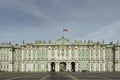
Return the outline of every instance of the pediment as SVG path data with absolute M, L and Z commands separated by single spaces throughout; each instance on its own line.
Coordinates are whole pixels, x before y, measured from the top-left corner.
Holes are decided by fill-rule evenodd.
M 62 44 L 66 44 L 67 45 L 72 43 L 67 39 L 66 40 L 63 36 L 57 40 L 56 43 L 57 44 L 61 45 Z

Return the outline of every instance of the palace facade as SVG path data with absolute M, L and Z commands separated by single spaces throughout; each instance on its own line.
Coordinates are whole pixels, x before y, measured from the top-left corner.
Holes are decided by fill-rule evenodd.
M 47 42 L 43 40 L 43 41 L 36 40 L 34 43 L 25 43 L 23 40 L 23 43 L 19 45 L 18 44 L 14 45 L 13 45 L 10 43 L 4 43 L 0 44 L 0 71 L 10 72 L 14 71 L 15 72 L 49 72 L 53 71 L 58 72 L 62 71 L 73 72 L 71 71 L 80 72 L 84 71 L 95 72 L 105 72 L 120 71 L 120 45 L 119 43 L 113 44 L 112 42 L 109 44 L 105 44 L 103 40 L 103 42 L 93 42 L 92 40 L 84 41 L 75 40 L 73 43 L 69 40 L 65 38 L 63 36 L 60 38 L 55 42 L 49 41 Z

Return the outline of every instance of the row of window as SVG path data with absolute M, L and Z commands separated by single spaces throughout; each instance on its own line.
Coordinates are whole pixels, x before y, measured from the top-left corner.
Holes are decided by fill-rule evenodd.
M 2 55 L 1 54 L 0 59 L 1 61 L 5 60 L 3 61 L 8 61 L 9 60 L 9 56 L 7 55 Z
M 0 52 L 9 52 L 11 50 L 8 48 L 2 48 L 1 47 Z

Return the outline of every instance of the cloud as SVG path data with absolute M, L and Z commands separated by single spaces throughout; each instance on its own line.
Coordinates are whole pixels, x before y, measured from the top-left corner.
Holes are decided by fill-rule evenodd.
M 23 17 L 18 15 L 19 16 L 13 16 L 13 19 L 15 17 L 16 18 L 17 17 L 22 17 L 24 21 L 24 17 L 28 16 L 26 17 L 31 17 L 33 20 L 32 24 L 33 23 L 37 23 L 35 24 L 42 23 L 40 24 L 49 23 L 47 24 L 53 23 L 51 24 L 56 23 L 53 19 L 52 21 L 50 18 L 49 19 L 47 15 L 45 15 L 43 10 L 45 9 L 41 7 L 43 6 L 39 6 L 37 3 L 37 0 L 36 2 L 31 0 L 29 0 L 29 3 L 28 0 L 23 1 L 25 0 L 12 0 L 10 1 L 6 2 L 8 1 L 3 1 L 0 3 L 2 8 L 3 6 L 5 10 L 7 8 L 8 8 L 12 11 L 16 11 L 17 13 L 17 11 L 22 12 L 20 13 L 26 16 Z M 17 19 L 19 20 L 20 18 Z
M 29 40 L 31 41 L 37 39 L 41 39 L 50 40 L 48 39 L 54 40 L 62 35 L 62 29 L 65 28 L 69 29 L 69 34 L 67 35 L 71 37 L 69 38 L 73 40 L 78 39 L 87 39 L 92 38 L 95 40 L 101 40 L 104 38 L 106 41 L 119 40 L 119 31 L 117 30 L 120 30 L 118 26 L 119 26 L 120 18 L 119 13 L 120 15 L 120 9 L 119 11 L 120 5 L 119 6 L 120 0 L 72 0 L 67 1 L 67 0 L 19 0 L 1 0 L 0 3 L 0 29 L 1 38 L 4 40 L 12 40 L 16 39 L 16 41 L 19 40 Z
M 120 31 L 120 22 L 116 22 L 118 23 L 115 23 L 105 26 L 100 29 L 98 29 L 94 32 L 87 33 L 89 34 L 85 37 L 88 38 L 90 38 L 97 41 L 102 41 L 103 39 L 107 42 L 113 41 L 116 42 L 118 40 L 120 40 L 120 37 L 118 36 L 120 33 L 119 29 Z

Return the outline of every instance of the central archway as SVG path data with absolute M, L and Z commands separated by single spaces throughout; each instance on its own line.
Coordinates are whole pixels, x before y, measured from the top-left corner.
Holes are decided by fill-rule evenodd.
M 66 63 L 64 62 L 62 62 L 58 65 L 60 66 L 60 70 L 61 72 L 65 72 L 66 70 Z
M 52 62 L 51 65 L 51 71 L 54 72 L 55 72 L 55 62 Z

